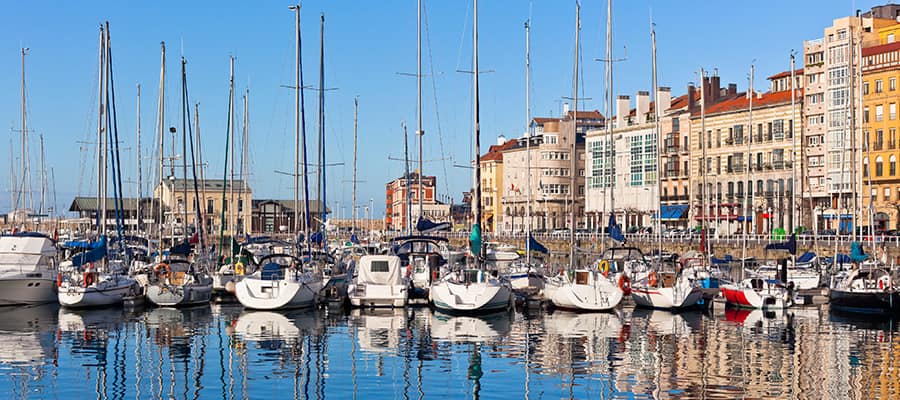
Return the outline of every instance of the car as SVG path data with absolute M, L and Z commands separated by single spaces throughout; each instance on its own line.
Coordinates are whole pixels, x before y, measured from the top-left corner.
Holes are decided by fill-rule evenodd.
M 822 236 L 832 236 L 836 235 L 836 231 L 832 229 L 827 229 L 819 232 L 819 235 Z

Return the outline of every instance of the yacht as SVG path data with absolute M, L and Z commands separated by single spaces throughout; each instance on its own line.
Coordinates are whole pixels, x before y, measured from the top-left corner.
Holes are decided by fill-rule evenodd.
M 27 232 L 0 236 L 0 305 L 40 304 L 56 301 L 57 260 L 56 262 L 57 250 L 52 240 L 43 234 Z
M 430 291 L 431 301 L 438 310 L 449 312 L 466 312 L 479 313 L 490 312 L 508 309 L 513 304 L 513 294 L 512 289 L 508 281 L 493 272 L 490 273 L 480 268 L 468 268 L 448 273 L 439 281 L 432 286 Z
M 323 281 L 320 273 L 307 265 L 303 265 L 300 259 L 292 255 L 286 254 L 271 254 L 260 259 L 260 269 L 238 282 L 235 287 L 235 294 L 239 302 L 244 306 L 251 309 L 267 310 L 312 307 L 317 303 L 319 294 L 323 287 Z
M 359 260 L 347 290 L 351 305 L 355 307 L 404 307 L 407 303 L 409 286 L 406 271 L 402 268 L 400 257 L 393 255 L 363 255 Z
M 63 246 L 74 254 L 66 260 L 60 263 L 60 272 L 57 280 L 58 290 L 58 301 L 62 306 L 72 308 L 109 306 L 122 304 L 123 298 L 140 290 L 137 281 L 128 275 L 128 267 L 123 260 L 107 256 L 107 240 L 104 235 L 98 242 L 69 242 Z

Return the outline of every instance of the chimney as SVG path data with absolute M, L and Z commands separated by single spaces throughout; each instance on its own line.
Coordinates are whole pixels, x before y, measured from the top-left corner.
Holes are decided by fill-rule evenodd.
M 662 115 L 666 110 L 670 108 L 671 104 L 671 88 L 667 87 L 659 87 L 656 99 L 656 105 L 658 106 L 659 114 Z
M 638 91 L 636 97 L 636 117 L 635 119 L 637 124 L 643 124 L 647 122 L 647 114 L 649 111 L 649 91 Z
M 565 117 L 568 115 L 569 111 L 569 103 L 567 102 L 566 101 L 563 105 L 563 116 L 561 117 Z
M 737 85 L 734 83 L 729 83 L 727 91 L 727 95 L 730 96 L 735 96 L 737 93 Z
M 687 104 L 688 111 L 692 111 L 696 105 L 695 103 L 696 89 L 693 84 L 689 84 L 687 88 Z
M 710 79 L 710 91 L 708 92 L 710 101 L 708 105 L 716 102 L 720 99 L 721 95 L 720 78 L 718 75 L 716 69 L 716 73 Z
M 627 126 L 626 120 L 628 116 L 630 104 L 630 97 L 626 95 L 618 95 L 616 102 L 616 123 L 615 128 L 622 128 Z
M 506 137 L 502 134 L 497 137 L 497 145 L 499 146 L 504 144 L 505 142 L 506 144 Z

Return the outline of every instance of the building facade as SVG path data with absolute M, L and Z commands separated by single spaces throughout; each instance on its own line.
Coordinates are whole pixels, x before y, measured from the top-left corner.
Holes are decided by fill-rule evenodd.
M 435 222 L 441 222 L 450 221 L 450 205 L 437 201 L 435 196 L 436 176 L 422 176 L 420 188 L 419 183 L 419 173 L 411 172 L 408 177 L 404 176 L 396 179 L 386 184 L 386 206 L 385 225 L 387 229 L 401 231 L 414 226 L 420 215 L 418 204 L 420 194 L 422 198 L 422 213 L 424 217 Z M 407 199 L 412 205 L 408 207 Z
M 900 228 L 900 220 L 897 215 L 900 208 L 900 175 L 897 170 L 897 164 L 900 153 L 897 134 L 900 123 L 897 113 L 897 109 L 900 98 L 897 81 L 900 76 L 900 42 L 893 42 L 893 36 L 879 35 L 890 42 L 862 49 L 863 61 L 862 65 L 863 125 L 862 184 L 863 190 L 862 206 L 864 211 L 860 225 L 867 225 L 873 224 L 876 231 Z
M 541 229 L 543 217 L 539 209 L 540 194 L 538 188 L 541 182 L 540 151 L 540 146 L 543 140 L 543 135 L 527 135 L 517 139 L 515 145 L 503 151 L 504 168 L 503 175 L 504 186 L 502 189 L 501 206 L 503 210 L 502 230 L 508 232 L 523 232 L 527 230 L 529 215 L 532 229 Z M 529 211 L 529 198 L 531 206 Z
M 661 164 L 660 176 L 661 182 L 662 223 L 669 228 L 689 228 L 690 224 L 689 216 L 691 187 L 690 182 L 690 152 L 691 110 L 695 109 L 699 103 L 700 94 L 693 85 L 688 85 L 687 94 L 672 99 L 668 109 L 661 109 L 660 130 L 662 139 L 659 144 Z
M 199 213 L 203 220 L 203 226 L 207 233 L 215 235 L 222 234 L 228 236 L 246 233 L 250 230 L 252 194 L 250 187 L 242 180 L 235 180 L 231 182 L 223 180 L 197 180 L 196 188 L 193 179 L 170 179 L 164 181 L 154 189 L 154 196 L 159 199 L 165 211 L 164 220 L 177 226 L 187 226 L 191 229 L 195 229 L 199 226 L 197 219 L 198 212 L 197 204 L 200 208 Z
M 716 233 L 767 232 L 780 228 L 788 231 L 792 228 L 799 200 L 793 188 L 794 177 L 798 174 L 794 163 L 798 148 L 793 136 L 802 118 L 800 97 L 802 93 L 798 86 L 793 108 L 790 72 L 770 77 L 771 91 L 764 93 L 752 92 L 736 93 L 736 86 L 730 84 L 728 89 L 719 89 L 718 76 L 713 76 L 704 80 L 704 92 L 715 95 L 704 109 L 705 117 L 699 111 L 692 114 L 691 131 L 691 184 L 694 188 L 692 215 L 696 223 L 716 228 Z M 795 83 L 803 80 L 798 73 Z M 750 111 L 752 99 L 752 123 Z
M 491 145 L 487 153 L 480 157 L 482 189 L 481 202 L 482 207 L 483 229 L 488 232 L 499 232 L 503 226 L 504 210 L 501 203 L 504 192 L 504 156 L 503 151 L 516 145 L 517 141 L 514 139 L 507 141 L 504 136 L 499 136 L 496 145 Z

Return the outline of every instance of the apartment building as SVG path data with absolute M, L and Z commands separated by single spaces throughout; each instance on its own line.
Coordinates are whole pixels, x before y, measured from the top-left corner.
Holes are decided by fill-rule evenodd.
M 898 214 L 900 210 L 900 175 L 897 170 L 897 163 L 900 152 L 897 135 L 900 124 L 897 113 L 897 109 L 900 98 L 897 81 L 900 76 L 900 42 L 893 41 L 893 27 L 890 34 L 879 36 L 888 43 L 862 49 L 862 81 L 863 113 L 862 182 L 864 196 L 861 203 L 864 211 L 860 225 L 874 224 L 875 230 L 897 229 L 900 225 Z

